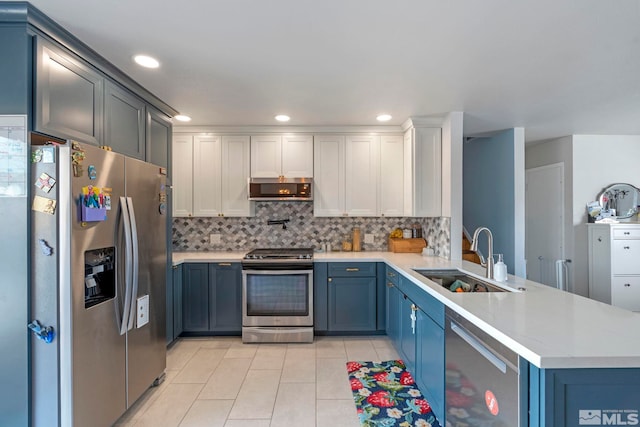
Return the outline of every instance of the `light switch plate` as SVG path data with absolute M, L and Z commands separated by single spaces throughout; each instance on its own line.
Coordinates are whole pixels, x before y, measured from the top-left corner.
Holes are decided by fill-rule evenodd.
M 221 234 L 210 234 L 210 244 L 214 245 L 221 244 Z
M 136 327 L 139 328 L 145 325 L 149 322 L 149 295 L 145 295 L 138 298 L 137 301 L 137 318 Z
M 364 243 L 367 244 L 373 244 L 374 242 L 374 234 L 365 234 L 364 237 Z

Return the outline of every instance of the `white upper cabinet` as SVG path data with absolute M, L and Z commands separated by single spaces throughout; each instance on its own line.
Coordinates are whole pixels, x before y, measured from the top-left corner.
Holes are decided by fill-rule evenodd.
M 404 196 L 405 216 L 426 217 L 440 217 L 442 212 L 442 175 L 441 128 L 409 128 L 404 135 L 405 153 L 404 171 L 405 177 L 405 192 Z
M 249 136 L 234 136 L 174 134 L 173 141 L 173 217 L 192 217 L 233 216 L 247 217 L 254 215 L 255 204 L 249 201 L 247 192 L 250 167 L 250 147 Z
M 313 137 L 309 135 L 259 135 L 251 137 L 251 177 L 258 178 L 276 178 L 281 177 L 292 178 L 313 177 Z
M 402 135 L 391 135 L 380 137 L 380 168 L 379 195 L 380 215 L 398 217 L 404 216 L 404 164 L 405 160 L 404 153 L 404 143 Z
M 172 141 L 172 185 L 173 217 L 187 217 L 192 216 L 193 210 L 193 180 L 192 175 L 193 163 L 193 138 L 191 135 L 175 134 Z
M 287 178 L 312 178 L 314 175 L 314 147 L 312 135 L 284 135 L 282 138 L 282 175 Z
M 250 144 L 251 148 L 251 177 L 270 178 L 276 178 L 282 175 L 282 137 L 278 135 L 262 135 L 258 136 L 252 136 Z
M 313 182 L 314 216 L 341 216 L 345 214 L 345 137 L 341 135 L 322 135 L 314 137 L 314 178 Z
M 380 140 L 379 136 L 365 135 L 315 135 L 314 145 L 314 216 L 379 216 L 378 195 Z
M 379 146 L 380 140 L 378 136 L 368 135 L 357 135 L 355 136 L 347 136 L 345 140 L 346 152 L 345 161 L 346 165 L 345 180 L 345 210 L 348 216 L 378 216 L 378 202 L 379 156 Z
M 222 213 L 221 204 L 221 182 L 220 178 L 221 166 L 221 136 L 194 136 L 193 161 L 193 216 L 200 217 L 205 217 L 218 216 Z
M 255 203 L 248 201 L 248 178 L 250 174 L 250 143 L 249 136 L 223 136 L 221 153 L 222 157 L 221 167 L 222 205 L 222 211 L 225 216 L 253 216 Z

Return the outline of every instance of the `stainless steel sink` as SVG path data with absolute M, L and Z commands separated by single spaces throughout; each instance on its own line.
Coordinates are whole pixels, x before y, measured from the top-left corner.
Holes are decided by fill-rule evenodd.
M 510 290 L 482 280 L 456 269 L 432 270 L 423 270 L 415 269 L 413 270 L 432 281 L 439 284 L 444 288 L 452 292 L 510 292 Z M 460 290 L 455 290 L 459 288 Z

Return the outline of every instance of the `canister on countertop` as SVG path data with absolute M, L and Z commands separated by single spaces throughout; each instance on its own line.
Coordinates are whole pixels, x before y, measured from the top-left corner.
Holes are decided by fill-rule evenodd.
M 412 237 L 415 238 L 422 238 L 422 226 L 418 223 L 414 223 L 412 227 Z
M 361 235 L 360 228 L 356 226 L 353 230 L 352 237 L 352 251 L 357 252 L 361 251 Z
M 412 238 L 413 233 L 411 229 L 407 228 L 405 229 L 403 229 L 403 233 L 402 237 L 406 239 L 411 238 Z
M 351 236 L 347 235 L 342 242 L 342 251 L 352 251 L 352 243 Z

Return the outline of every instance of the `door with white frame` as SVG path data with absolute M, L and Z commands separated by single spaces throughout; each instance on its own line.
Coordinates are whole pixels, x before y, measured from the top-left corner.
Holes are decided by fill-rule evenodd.
M 544 284 L 549 286 L 568 289 L 568 270 L 564 257 L 564 163 L 557 163 L 526 170 L 525 180 L 525 254 L 527 265 L 527 279 Z

